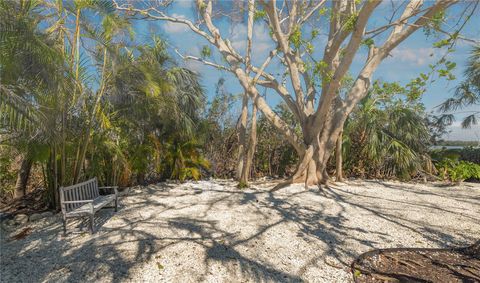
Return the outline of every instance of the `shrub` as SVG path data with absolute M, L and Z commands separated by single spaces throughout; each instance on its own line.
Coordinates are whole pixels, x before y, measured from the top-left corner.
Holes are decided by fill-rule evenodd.
M 465 180 L 476 181 L 480 181 L 480 165 L 472 162 L 464 161 L 458 161 L 451 159 L 447 158 L 438 163 L 438 167 L 440 175 L 444 180 L 449 180 L 453 182 L 460 182 Z
M 480 164 L 480 147 L 464 147 L 460 152 L 460 160 L 466 161 L 478 164 Z

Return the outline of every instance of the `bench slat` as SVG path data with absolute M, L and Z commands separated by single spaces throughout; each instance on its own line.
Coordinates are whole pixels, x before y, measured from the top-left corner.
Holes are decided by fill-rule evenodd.
M 79 189 L 80 193 L 80 196 L 82 200 L 85 199 L 87 199 L 86 192 L 85 194 L 86 186 L 82 186 L 80 190 Z
M 89 191 L 92 197 L 93 198 L 95 198 L 96 197 L 94 193 L 95 186 L 92 184 L 90 184 L 88 188 Z
M 86 187 L 85 186 L 84 191 L 85 198 L 88 198 L 89 199 L 94 197 L 90 196 L 89 189 L 90 188 Z
M 115 200 L 115 195 L 106 195 L 96 198 L 93 202 L 94 213 L 95 212 L 96 212 L 102 208 Z M 66 214 L 71 216 L 74 215 L 87 214 L 91 214 L 90 208 L 91 210 L 91 208 L 90 204 L 80 204 L 82 205 L 73 210 Z

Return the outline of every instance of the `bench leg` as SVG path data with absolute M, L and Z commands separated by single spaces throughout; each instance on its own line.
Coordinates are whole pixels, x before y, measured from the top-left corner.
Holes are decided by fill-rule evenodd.
M 67 219 L 64 215 L 63 218 L 63 231 L 65 236 L 67 231 L 66 230 L 67 223 Z
M 118 198 L 115 198 L 115 212 L 119 211 L 118 210 Z
M 92 235 L 94 232 L 94 214 L 91 214 L 90 217 L 90 228 Z

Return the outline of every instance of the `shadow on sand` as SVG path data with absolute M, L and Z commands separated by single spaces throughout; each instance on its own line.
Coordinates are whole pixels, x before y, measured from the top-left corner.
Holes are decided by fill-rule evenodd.
M 214 195 L 202 203 L 203 210 L 197 215 L 182 214 L 182 210 L 200 204 L 200 197 L 208 191 L 200 193 L 196 190 L 180 190 L 169 184 L 145 187 L 141 192 L 131 192 L 121 200 L 118 215 L 111 210 L 101 211 L 96 217 L 96 233 L 92 235 L 85 233 L 71 233 L 63 238 L 60 218 L 54 217 L 24 239 L 8 242 L 3 240 L 2 244 L 9 247 L 1 255 L 1 282 L 30 281 L 55 281 L 74 282 L 98 280 L 116 282 L 133 278 L 133 269 L 152 260 L 165 249 L 180 243 L 191 243 L 199 246 L 205 251 L 203 260 L 204 272 L 197 280 L 205 280 L 212 266 L 219 263 L 226 267 L 236 277 L 240 271 L 241 277 L 237 280 L 256 281 L 302 282 L 306 271 L 327 255 L 335 258 L 347 269 L 353 259 L 359 254 L 343 244 L 346 240 L 362 247 L 363 251 L 378 248 L 380 243 L 370 240 L 374 234 L 377 239 L 389 239 L 388 232 L 370 231 L 361 227 L 353 228 L 347 224 L 349 220 L 345 210 L 353 208 L 370 214 L 397 227 L 408 230 L 441 247 L 456 241 L 452 235 L 430 227 L 424 223 L 400 216 L 394 209 L 380 209 L 355 200 L 360 197 L 373 198 L 347 191 L 335 186 L 306 191 L 283 192 L 282 188 L 247 190 L 210 188 L 207 193 Z M 244 255 L 239 248 L 255 241 L 274 228 L 287 223 L 298 227 L 297 237 L 322 243 L 327 248 L 318 251 L 317 256 L 311 258 L 293 274 L 262 259 Z M 240 236 L 224 228 L 216 221 L 212 221 L 207 218 L 219 204 L 231 207 L 246 206 L 265 219 L 272 219 L 247 236 Z M 420 202 L 401 203 L 397 200 L 384 199 L 384 201 L 425 209 L 435 210 L 439 213 L 457 213 L 448 209 Z M 315 206 L 300 203 L 297 197 L 305 194 L 309 198 L 319 199 Z M 324 201 L 334 201 L 335 213 L 325 213 Z M 162 218 L 156 216 L 168 212 L 175 212 L 182 216 Z M 81 229 L 88 227 L 86 222 L 78 221 L 71 224 Z M 156 233 L 144 228 L 153 226 L 166 233 Z M 163 202 L 163 198 L 174 198 L 175 202 Z M 469 198 L 468 201 L 478 205 L 478 199 Z M 467 200 L 467 196 L 455 196 L 462 201 Z M 105 225 L 110 221 L 115 221 L 116 225 Z M 402 186 L 389 189 L 402 190 Z M 276 257 L 275 250 L 270 256 Z M 466 234 L 461 236 L 470 240 Z

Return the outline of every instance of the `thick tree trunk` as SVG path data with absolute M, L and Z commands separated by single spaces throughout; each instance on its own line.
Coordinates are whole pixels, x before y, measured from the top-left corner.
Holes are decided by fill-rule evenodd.
M 247 186 L 250 178 L 253 160 L 254 155 L 257 142 L 257 117 L 256 119 L 257 113 L 257 109 L 254 103 L 253 105 L 251 122 L 250 137 L 249 146 L 247 150 L 246 158 L 242 173 L 240 180 L 241 183 Z
M 17 175 L 17 178 L 15 187 L 14 196 L 15 198 L 19 198 L 25 195 L 26 193 L 26 189 L 31 169 L 32 165 L 33 164 L 32 159 L 27 156 L 25 156 L 22 160 L 21 166 L 19 171 Z
M 238 136 L 239 141 L 238 156 L 237 170 L 236 177 L 239 182 L 242 178 L 242 174 L 244 170 L 247 144 L 246 132 L 248 117 L 248 95 L 245 93 L 243 97 L 242 104 L 242 110 L 238 125 Z
M 341 182 L 343 181 L 343 164 L 342 153 L 343 135 L 343 131 L 341 131 L 337 139 L 335 152 L 336 164 L 336 181 Z
M 304 141 L 307 146 L 305 152 L 300 157 L 300 162 L 295 173 L 289 181 L 295 183 L 304 183 L 306 188 L 310 186 L 325 184 L 328 182 L 329 178 L 327 171 L 327 164 L 336 147 L 336 143 L 343 128 L 343 124 L 346 118 L 346 115 L 339 112 L 335 113 L 332 113 L 326 122 L 322 125 L 323 131 L 319 133 L 316 132 L 314 127 L 305 126 L 303 127 L 304 137 Z
M 291 176 L 290 182 L 295 183 L 304 183 L 306 188 L 317 185 L 325 184 L 329 181 L 329 177 L 326 171 L 327 162 L 330 155 L 328 152 L 334 149 L 325 145 L 313 144 L 309 145 L 305 153 L 302 157 L 296 171 L 292 177 Z

